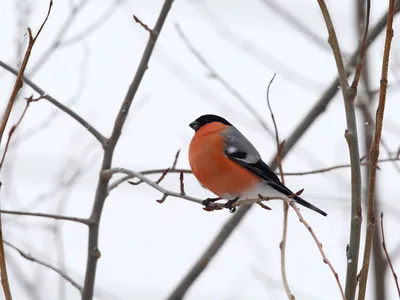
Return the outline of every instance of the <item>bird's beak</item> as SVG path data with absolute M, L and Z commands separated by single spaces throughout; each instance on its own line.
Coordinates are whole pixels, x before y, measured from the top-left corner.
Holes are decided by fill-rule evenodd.
M 200 128 L 200 124 L 196 121 L 194 121 L 190 123 L 189 126 L 195 131 L 196 131 Z

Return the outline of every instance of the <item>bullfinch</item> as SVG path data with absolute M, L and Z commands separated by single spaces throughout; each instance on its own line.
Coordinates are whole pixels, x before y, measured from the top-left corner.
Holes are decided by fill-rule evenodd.
M 259 194 L 266 197 L 285 197 L 293 195 L 292 191 L 282 184 L 278 177 L 262 159 L 259 153 L 247 138 L 227 120 L 217 115 L 208 114 L 201 116 L 188 125 L 195 131 L 189 147 L 189 161 L 192 172 L 202 186 L 206 188 L 218 196 L 218 198 L 208 198 L 202 202 L 207 207 L 209 203 L 220 199 L 224 199 L 228 200 L 225 205 L 231 212 L 235 211 L 234 203 L 241 198 L 246 199 L 257 199 Z M 293 200 L 297 203 L 317 212 L 325 217 L 326 213 L 298 196 L 294 196 Z

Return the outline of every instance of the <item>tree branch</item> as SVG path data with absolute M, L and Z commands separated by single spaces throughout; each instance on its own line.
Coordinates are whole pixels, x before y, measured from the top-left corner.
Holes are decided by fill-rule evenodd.
M 381 227 L 382 243 L 382 247 L 386 256 L 387 260 L 391 270 L 395 282 L 399 297 L 400 299 L 400 288 L 398 280 L 397 275 L 394 269 L 388 252 L 386 247 L 384 231 L 383 224 L 383 214 L 382 212 L 380 216 L 381 218 Z
M 54 98 L 48 94 L 42 89 L 30 80 L 24 76 L 23 76 L 22 80 L 27 84 L 35 91 L 39 94 L 42 99 L 45 99 L 61 110 L 74 119 L 93 135 L 103 146 L 105 144 L 106 138 L 91 125 L 85 120 L 72 110 L 62 104 Z M 0 60 L 0 66 L 16 76 L 18 73 L 16 70 L 4 62 Z
M 359 254 L 361 230 L 362 213 L 361 206 L 361 175 L 357 125 L 354 101 L 357 94 L 357 87 L 361 72 L 363 60 L 366 49 L 368 24 L 369 24 L 369 14 L 367 17 L 367 26 L 365 26 L 365 32 L 363 41 L 360 47 L 360 57 L 356 69 L 356 74 L 351 88 L 347 79 L 346 70 L 334 26 L 329 13 L 328 9 L 324 0 L 317 0 L 324 18 L 328 33 L 328 41 L 331 46 L 335 59 L 338 72 L 338 76 L 344 101 L 347 127 L 345 131 L 345 137 L 348 145 L 351 167 L 351 201 L 352 205 L 351 214 L 350 239 L 347 254 L 346 296 L 346 300 L 353 300 L 355 295 L 355 291 L 357 283 L 356 276 L 357 278 L 358 258 Z
M 1 122 L 0 129 L 0 144 L 10 116 L 13 107 L 17 97 L 18 93 L 22 87 L 23 81 L 22 82 L 23 75 L 27 66 L 31 53 L 36 41 L 47 21 L 50 14 L 53 3 L 52 0 L 50 0 L 48 9 L 47 14 L 35 36 L 32 36 L 32 32 L 30 28 L 27 29 L 29 38 L 28 46 L 25 52 L 25 54 L 16 78 L 13 89 L 10 96 L 4 115 Z M 11 291 L 7 273 L 7 269 L 4 248 L 4 240 L 3 236 L 1 214 L 0 215 L 0 269 L 1 281 L 5 297 L 6 300 L 12 300 Z M 26 111 L 26 108 L 20 120 L 16 126 L 11 128 L 9 136 L 0 165 L 0 171 L 2 170 L 2 166 L 6 155 L 11 135 L 22 119 Z
M 42 213 L 26 212 L 21 211 L 5 210 L 0 210 L 1 214 L 13 215 L 26 216 L 37 217 L 53 219 L 58 220 L 62 220 L 80 223 L 87 225 L 90 225 L 91 223 L 89 219 L 80 218 L 76 217 L 71 217 L 59 215 Z
M 52 270 L 59 274 L 62 277 L 66 280 L 73 286 L 81 293 L 82 293 L 82 287 L 75 281 L 63 271 L 55 267 L 44 261 L 34 257 L 30 254 L 26 252 L 23 251 L 11 243 L 5 240 L 4 239 L 4 244 L 15 250 L 24 258 L 28 260 L 36 263 Z
M 90 219 L 94 223 L 89 226 L 87 262 L 84 285 L 83 289 L 82 300 L 92 300 L 93 296 L 97 265 L 100 254 L 98 243 L 100 221 L 104 204 L 108 194 L 108 186 L 110 177 L 105 175 L 104 171 L 111 168 L 114 152 L 132 103 L 146 70 L 155 45 L 174 0 L 165 0 L 155 25 L 152 31 L 154 34 L 150 35 L 135 75 L 129 88 L 115 120 L 115 123 L 110 137 L 103 146 L 104 154 L 100 172 Z
M 380 85 L 380 92 L 378 108 L 376 113 L 375 132 L 374 138 L 371 145 L 370 152 L 370 170 L 368 186 L 368 200 L 367 209 L 368 207 L 367 217 L 368 221 L 367 226 L 365 243 L 362 269 L 359 284 L 359 292 L 358 299 L 361 300 L 365 299 L 366 290 L 369 268 L 370 256 L 372 247 L 372 243 L 374 234 L 375 220 L 374 204 L 377 163 L 379 156 L 379 149 L 385 108 L 388 79 L 388 73 L 391 44 L 394 32 L 393 31 L 393 23 L 395 11 L 395 0 L 389 0 L 388 17 L 387 21 L 386 34 L 382 67 Z
M 286 270 L 286 258 L 285 254 L 286 246 L 287 235 L 288 221 L 288 213 L 289 205 L 285 200 L 283 203 L 283 223 L 282 238 L 281 242 L 279 246 L 280 247 L 281 261 L 281 274 L 284 287 L 287 296 L 290 300 L 294 300 L 296 298 L 291 291 L 287 277 Z M 283 146 L 283 142 L 281 146 L 279 137 L 279 133 L 277 125 L 270 102 L 269 93 L 271 85 L 276 75 L 274 74 L 268 85 L 267 92 L 267 103 L 270 113 L 272 121 L 274 126 L 275 136 L 277 151 L 277 163 L 282 183 L 285 184 L 281 159 L 281 151 Z

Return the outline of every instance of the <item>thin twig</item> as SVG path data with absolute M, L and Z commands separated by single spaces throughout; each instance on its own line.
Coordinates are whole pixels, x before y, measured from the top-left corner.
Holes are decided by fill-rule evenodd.
M 367 282 L 368 277 L 370 257 L 374 232 L 375 222 L 374 201 L 377 164 L 379 156 L 379 149 L 383 122 L 387 88 L 388 82 L 388 76 L 389 62 L 392 39 L 394 34 L 393 29 L 393 22 L 395 11 L 395 0 L 389 0 L 388 16 L 387 23 L 383 58 L 380 85 L 380 93 L 378 106 L 376 114 L 375 131 L 374 139 L 373 139 L 370 150 L 370 170 L 368 186 L 368 190 L 367 219 L 368 219 L 367 226 L 362 269 L 359 284 L 359 290 L 358 299 L 361 300 L 365 299 Z
M 31 87 L 35 91 L 40 95 L 42 99 L 45 99 L 61 110 L 74 119 L 93 135 L 103 146 L 105 144 L 106 138 L 84 119 L 72 110 L 62 104 L 57 100 L 53 97 L 48 94 L 42 89 L 30 80 L 27 77 L 23 76 L 23 81 Z M 0 66 L 16 76 L 19 72 L 4 62 L 0 60 Z
M 153 39 L 156 37 L 156 33 L 146 24 L 139 19 L 136 15 L 133 15 L 133 17 L 134 21 L 142 26 L 150 35 Z
M 288 298 L 291 300 L 295 300 L 295 297 L 291 291 L 287 277 L 286 270 L 286 246 L 288 223 L 288 210 L 289 208 L 288 204 L 285 200 L 283 203 L 283 222 L 282 239 L 280 243 L 281 265 L 281 274 L 284 288 Z M 281 156 L 282 148 L 280 143 L 279 134 L 278 128 L 270 102 L 269 94 L 270 88 L 276 75 L 275 72 L 269 83 L 267 89 L 267 95 L 266 95 L 268 107 L 270 112 L 271 118 L 273 122 L 275 132 L 275 136 L 277 151 L 277 163 L 282 183 L 285 184 L 282 165 Z
M 22 87 L 23 81 L 23 75 L 27 66 L 33 47 L 36 41 L 47 21 L 50 14 L 53 3 L 52 0 L 50 0 L 48 9 L 47 14 L 39 29 L 34 37 L 32 35 L 31 29 L 28 27 L 29 42 L 22 62 L 15 81 L 13 89 L 11 94 L 3 117 L 1 122 L 0 129 L 0 144 L 11 113 L 13 107 L 17 97 L 18 93 Z M 4 241 L 2 229 L 2 225 L 1 214 L 0 215 L 0 269 L 1 281 L 6 300 L 12 300 L 12 298 L 9 281 L 8 279 L 6 262 L 4 250 Z M 12 134 L 22 119 L 25 114 L 27 108 L 29 104 L 27 104 L 23 114 L 17 124 L 17 125 L 11 128 L 8 141 L 0 164 L 0 171 L 2 170 L 2 166 L 6 155 L 10 139 Z
M 322 247 L 323 247 L 321 242 L 318 239 L 315 233 L 312 228 L 306 221 L 302 216 L 298 208 L 295 204 L 295 200 L 291 200 L 289 203 L 290 206 L 292 206 L 296 213 L 299 218 L 299 221 L 304 224 L 304 225 L 308 230 L 312 236 L 318 248 L 323 259 L 323 262 L 327 264 L 332 272 L 335 278 L 343 299 L 343 300 L 347 300 L 346 299 L 339 277 L 338 273 L 335 270 L 333 266 L 327 257 Z
M 261 126 L 272 138 L 273 132 L 265 122 L 263 117 L 258 113 L 256 109 L 254 109 L 244 97 L 222 77 L 204 57 L 193 45 L 188 38 L 179 25 L 179 24 L 175 23 L 175 28 L 179 36 L 182 40 L 185 45 L 189 50 L 207 70 L 210 74 L 211 77 L 220 83 L 222 87 L 223 87 L 242 104 L 245 108 L 247 110 L 251 113 Z
M 1 143 L 3 134 L 11 112 L 13 106 L 19 91 L 22 87 L 23 81 L 23 76 L 29 60 L 33 47 L 38 37 L 47 21 L 50 14 L 53 3 L 52 0 L 50 0 L 48 11 L 46 16 L 39 29 L 37 33 L 33 38 L 31 30 L 28 26 L 29 43 L 22 62 L 19 71 L 16 71 L 17 78 L 16 78 L 14 86 L 7 105 L 6 110 L 3 117 L 0 128 L 0 145 Z
M 364 29 L 364 33 L 362 41 L 360 45 L 359 56 L 359 61 L 356 67 L 355 73 L 352 84 L 351 83 L 351 88 L 356 89 L 357 89 L 359 81 L 361 76 L 364 59 L 366 52 L 368 40 L 367 41 L 369 25 L 370 17 L 370 9 L 371 5 L 370 0 L 367 0 L 366 19 Z
M 83 218 L 65 216 L 53 214 L 40 213 L 34 212 L 15 211 L 11 210 L 0 210 L 1 214 L 25 216 L 37 217 L 46 218 L 58 220 L 62 220 L 80 223 L 87 225 L 91 224 L 90 220 Z
M 36 263 L 50 269 L 54 271 L 66 280 L 82 294 L 82 286 L 81 286 L 74 280 L 71 277 L 61 270 L 53 266 L 48 263 L 33 256 L 29 253 L 23 251 L 11 243 L 5 240 L 4 239 L 4 244 L 15 250 L 24 258 L 28 260 Z
M 181 171 L 179 179 L 180 181 L 180 193 L 181 195 L 185 195 L 186 193 L 185 194 L 184 179 L 184 173 L 182 172 Z
M 180 153 L 180 149 L 179 149 L 176 154 L 172 165 L 171 167 L 166 169 L 162 171 L 162 173 L 160 177 L 156 182 L 158 185 L 172 169 L 174 172 L 177 164 Z M 115 188 L 120 184 L 132 178 L 128 175 L 119 179 L 112 184 L 110 185 L 109 190 L 110 191 Z M 135 182 L 131 181 L 128 181 L 129 184 L 134 185 L 138 185 L 144 182 L 143 181 L 139 180 Z M 186 174 L 186 170 L 182 172 Z M 190 169 L 190 173 L 192 173 L 191 171 Z
M 31 100 L 27 99 L 26 100 L 26 104 L 22 114 L 16 124 L 15 124 L 10 128 L 7 141 L 3 153 L 0 163 L 0 170 L 2 169 L 5 158 L 10 144 L 11 138 L 23 119 L 30 104 Z
M 400 299 L 400 288 L 397 275 L 393 267 L 392 262 L 390 258 L 389 254 L 386 247 L 384 231 L 383 224 L 383 211 L 380 216 L 381 218 L 381 227 L 382 243 L 382 247 L 384 251 L 389 265 L 392 272 L 393 276 L 395 282 L 399 297 Z
M 82 300 L 92 300 L 94 291 L 97 263 L 101 255 L 98 243 L 99 235 L 100 221 L 105 201 L 109 193 L 109 182 L 111 177 L 107 176 L 105 171 L 111 168 L 114 152 L 120 137 L 130 109 L 135 96 L 138 90 L 148 66 L 152 54 L 156 43 L 174 0 L 165 0 L 155 25 L 152 30 L 155 34 L 154 36 L 150 35 L 135 74 L 116 117 L 110 138 L 106 142 L 103 147 L 104 153 L 91 214 L 90 219 L 94 223 L 89 227 L 88 240 L 87 259 L 84 284 L 83 291 Z

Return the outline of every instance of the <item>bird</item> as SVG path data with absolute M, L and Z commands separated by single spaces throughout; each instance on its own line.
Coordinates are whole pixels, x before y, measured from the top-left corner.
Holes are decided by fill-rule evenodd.
M 262 159 L 260 154 L 250 141 L 237 129 L 229 122 L 225 119 L 217 115 L 211 114 L 206 114 L 199 117 L 189 124 L 195 133 L 190 143 L 188 157 L 191 170 L 193 174 L 202 186 L 218 196 L 215 198 L 208 198 L 203 201 L 203 205 L 208 206 L 213 202 L 222 199 L 229 200 L 223 205 L 231 211 L 229 212 L 235 212 L 236 208 L 231 205 L 240 199 L 258 199 L 260 194 L 265 197 L 286 197 L 291 196 L 295 202 L 312 210 L 324 216 L 328 214 L 295 194 L 282 183 L 278 177 Z

